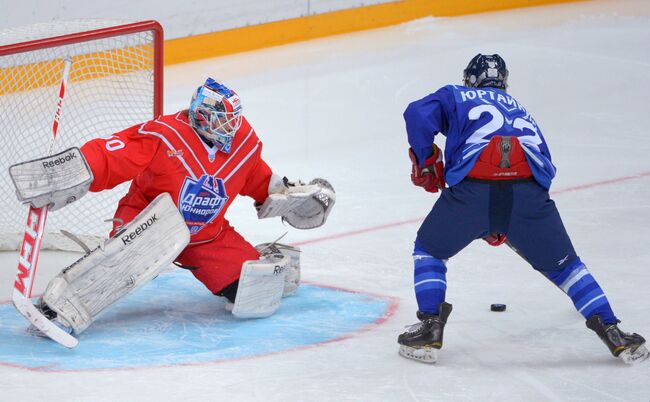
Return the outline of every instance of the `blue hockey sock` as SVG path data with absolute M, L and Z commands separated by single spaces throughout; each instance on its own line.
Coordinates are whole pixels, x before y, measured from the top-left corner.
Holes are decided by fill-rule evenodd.
M 605 325 L 614 324 L 618 322 L 603 291 L 580 259 L 576 258 L 574 262 L 568 265 L 564 269 L 557 271 L 547 271 L 542 273 L 547 277 L 570 297 L 579 313 L 586 319 L 588 319 L 595 314 L 600 316 Z
M 413 253 L 414 263 L 414 283 L 416 298 L 418 305 L 419 311 L 437 315 L 439 304 L 445 301 L 446 285 L 446 267 L 443 261 L 432 256 L 426 252 L 416 239 Z

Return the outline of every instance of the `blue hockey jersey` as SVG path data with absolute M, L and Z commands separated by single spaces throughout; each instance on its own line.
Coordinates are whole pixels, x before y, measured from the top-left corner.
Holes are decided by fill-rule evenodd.
M 527 110 L 515 99 L 503 91 L 493 88 L 471 88 L 462 86 L 448 85 L 429 95 L 410 104 L 404 113 L 409 143 L 421 164 L 431 155 L 435 135 L 441 132 L 446 138 L 444 147 L 445 167 L 445 179 L 450 187 L 463 180 L 475 164 L 481 152 L 495 135 L 506 136 L 516 136 L 524 149 L 528 163 L 535 179 L 544 188 L 548 189 L 556 172 L 548 147 L 536 122 Z

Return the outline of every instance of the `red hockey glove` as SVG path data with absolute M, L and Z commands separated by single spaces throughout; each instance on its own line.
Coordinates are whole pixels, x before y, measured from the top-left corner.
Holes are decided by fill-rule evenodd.
M 445 187 L 444 170 L 442 155 L 439 148 L 434 143 L 432 155 L 425 160 L 423 169 L 420 167 L 415 154 L 412 149 L 409 149 L 409 155 L 412 165 L 411 179 L 414 185 L 424 188 L 426 191 L 434 193 Z
M 487 242 L 489 245 L 497 247 L 498 246 L 506 242 L 507 238 L 505 234 L 497 233 L 493 233 L 483 238 L 483 240 Z

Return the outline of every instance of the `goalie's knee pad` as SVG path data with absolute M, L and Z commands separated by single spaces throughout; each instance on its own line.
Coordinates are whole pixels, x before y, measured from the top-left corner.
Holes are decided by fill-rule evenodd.
M 282 297 L 290 296 L 294 294 L 299 286 L 301 274 L 300 267 L 300 249 L 297 247 L 279 243 L 262 243 L 255 246 L 256 249 L 260 254 L 262 258 L 269 256 L 277 258 L 281 255 L 288 257 L 285 267 L 285 276 L 284 287 Z
M 153 279 L 176 258 L 189 242 L 190 235 L 184 220 L 168 194 L 164 193 L 157 198 L 113 237 L 65 269 L 49 283 L 42 300 L 54 312 L 59 320 L 68 325 L 78 334 L 85 330 L 102 310 Z
M 243 265 L 236 296 L 232 309 L 233 315 L 239 318 L 260 318 L 272 315 L 280 306 L 282 297 L 294 294 L 299 285 L 300 273 L 299 248 L 276 243 L 264 243 L 255 247 L 261 255 L 258 260 L 246 261 Z

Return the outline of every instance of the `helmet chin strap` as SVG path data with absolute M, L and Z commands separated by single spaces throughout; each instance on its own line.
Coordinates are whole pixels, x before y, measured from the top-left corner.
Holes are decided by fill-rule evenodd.
M 229 145 L 225 145 L 215 140 L 212 140 L 202 133 L 202 130 L 194 128 L 195 131 L 200 138 L 207 146 L 212 147 L 217 147 L 218 151 L 224 152 L 225 153 L 229 153 L 230 151 L 230 147 Z M 229 148 L 227 149 L 224 148 Z
M 219 144 L 209 139 L 201 130 L 197 128 L 192 126 L 192 127 L 197 135 L 204 143 L 210 147 L 214 147 L 215 146 L 219 147 Z
M 210 140 L 205 136 L 201 134 L 199 134 L 199 136 L 203 142 L 207 145 L 211 147 L 218 146 L 217 144 Z

